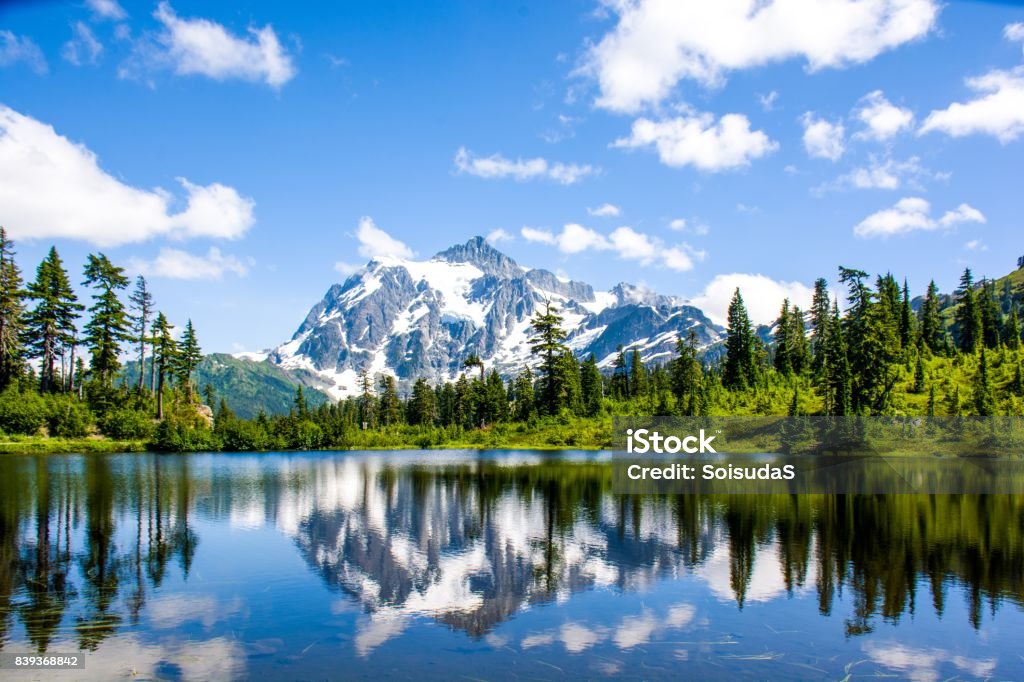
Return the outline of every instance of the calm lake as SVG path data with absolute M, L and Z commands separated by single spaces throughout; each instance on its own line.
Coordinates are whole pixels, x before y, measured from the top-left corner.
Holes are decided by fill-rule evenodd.
M 924 681 L 964 678 L 1024 679 L 1024 495 L 769 496 L 765 495 L 644 497 L 612 495 L 610 455 L 597 453 L 417 451 L 398 452 L 0 457 L 0 648 L 5 652 L 87 652 L 84 671 L 0 672 L 3 679 L 570 679 L 598 677 L 764 679 L 896 677 Z

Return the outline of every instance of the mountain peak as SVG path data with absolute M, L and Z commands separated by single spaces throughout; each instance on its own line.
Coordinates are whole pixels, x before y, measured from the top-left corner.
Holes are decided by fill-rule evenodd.
M 483 236 L 475 236 L 464 243 L 451 246 L 447 249 L 436 254 L 433 259 L 453 263 L 468 263 L 474 265 L 486 274 L 494 275 L 503 278 L 511 278 L 521 275 L 523 271 L 517 263 L 509 257 L 495 248 Z

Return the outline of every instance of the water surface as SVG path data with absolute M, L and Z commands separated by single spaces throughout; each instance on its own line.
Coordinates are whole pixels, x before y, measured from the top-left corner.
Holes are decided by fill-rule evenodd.
M 511 679 L 576 679 L 582 677 L 785 679 L 893 676 L 925 681 L 959 678 L 1024 679 L 1024 496 L 766 496 L 615 496 L 607 456 L 593 453 L 429 452 L 0 457 L 0 649 L 9 652 L 87 652 L 85 671 L 36 673 L 36 679 Z

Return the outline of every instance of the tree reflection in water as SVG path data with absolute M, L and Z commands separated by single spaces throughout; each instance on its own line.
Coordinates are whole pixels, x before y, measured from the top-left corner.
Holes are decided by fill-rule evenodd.
M 453 453 L 354 454 L 340 455 L 8 457 L 0 465 L 0 647 L 19 621 L 36 650 L 45 652 L 58 633 L 72 631 L 80 649 L 95 650 L 118 629 L 137 624 L 149 598 L 171 573 L 187 580 L 196 551 L 217 553 L 217 547 L 203 544 L 194 526 L 197 519 L 235 525 L 272 526 L 293 537 L 296 548 L 326 586 L 357 601 L 370 621 L 355 643 L 364 653 L 401 630 L 410 618 L 425 617 L 478 638 L 529 605 L 565 599 L 599 585 L 631 591 L 661 580 L 687 575 L 706 579 L 710 593 L 728 597 L 737 608 L 798 591 L 816 594 L 819 613 L 832 616 L 841 590 L 850 595 L 837 617 L 847 638 L 871 632 L 881 618 L 894 623 L 924 607 L 942 614 L 953 590 L 967 596 L 969 620 L 976 629 L 1005 602 L 1024 606 L 1024 497 L 1007 495 L 859 496 L 703 496 L 649 497 L 612 495 L 608 462 L 546 455 L 485 456 Z

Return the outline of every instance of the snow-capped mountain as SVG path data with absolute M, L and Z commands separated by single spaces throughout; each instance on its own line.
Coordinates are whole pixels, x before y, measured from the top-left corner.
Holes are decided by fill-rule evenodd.
M 702 347 L 720 340 L 722 330 L 697 309 L 674 297 L 663 296 L 625 283 L 607 292 L 597 292 L 587 283 L 563 279 L 546 270 L 524 268 L 478 236 L 422 262 L 388 257 L 374 259 L 343 283 L 331 286 L 323 299 L 313 307 L 290 341 L 268 352 L 267 359 L 285 369 L 310 371 L 323 380 L 323 389 L 336 398 L 357 394 L 359 373 L 392 373 L 405 385 L 422 376 L 432 382 L 455 379 L 464 369 L 463 362 L 473 353 L 482 359 L 488 371 L 493 367 L 506 377 L 519 373 L 531 360 L 529 344 L 531 317 L 549 301 L 563 317 L 570 348 L 581 358 L 593 353 L 603 368 L 612 364 L 617 345 L 639 349 L 645 362 L 669 359 L 678 337 L 694 327 Z

